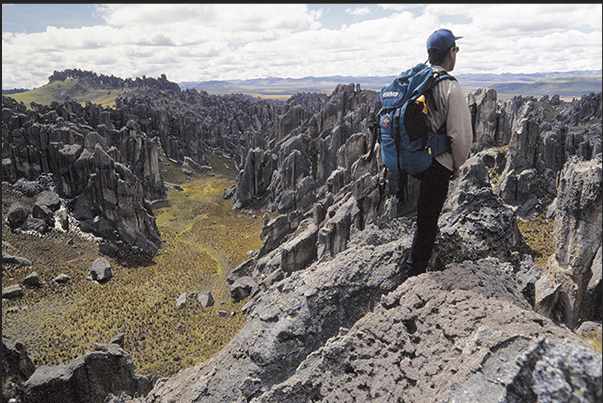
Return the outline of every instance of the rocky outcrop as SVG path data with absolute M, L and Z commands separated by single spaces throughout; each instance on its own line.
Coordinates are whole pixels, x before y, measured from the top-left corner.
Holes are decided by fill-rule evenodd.
M 159 161 L 160 150 L 177 163 L 190 163 L 198 167 L 209 166 L 205 154 L 207 150 L 232 157 L 237 165 L 242 165 L 249 151 L 258 148 L 267 149 L 274 121 L 283 102 L 266 101 L 239 94 L 218 96 L 192 90 L 183 91 L 163 75 L 158 79 L 147 78 L 127 80 L 74 69 L 54 73 L 48 80 L 57 81 L 74 78 L 93 88 L 137 88 L 136 94 L 128 98 L 117 98 L 115 109 L 103 108 L 88 102 L 83 106 L 73 100 L 47 105 L 31 104 L 31 110 L 7 97 L 3 97 L 3 154 L 2 177 L 12 184 L 22 179 L 33 181 L 43 173 L 52 173 L 58 195 L 76 205 L 75 215 L 83 230 L 116 243 L 118 247 L 153 254 L 161 243 L 149 203 L 166 197 Z M 305 102 L 315 108 L 317 103 Z
M 581 159 L 589 160 L 602 151 L 600 134 L 601 130 L 601 94 L 592 93 L 570 103 L 561 102 L 557 97 L 540 99 L 516 97 L 511 100 L 496 103 L 496 93 L 490 90 L 485 92 L 480 91 L 469 97 L 475 124 L 474 129 L 476 140 L 473 149 L 478 151 L 490 146 L 508 146 L 505 155 L 505 166 L 496 190 L 506 203 L 519 207 L 518 214 L 522 217 L 529 217 L 533 212 L 543 194 L 547 194 L 554 198 L 556 194 L 556 177 L 567 160 L 574 155 Z
M 94 153 L 82 154 L 78 160 L 83 165 L 94 168 L 87 177 L 86 185 L 76 199 L 73 205 L 73 215 L 79 222 L 82 230 L 116 243 L 121 242 L 130 247 L 155 254 L 161 243 L 160 235 L 148 200 L 144 198 L 145 191 L 142 182 L 124 165 L 115 161 L 98 145 L 94 148 Z
M 130 88 L 155 88 L 159 90 L 168 90 L 180 92 L 180 87 L 175 83 L 168 81 L 166 75 L 162 74 L 158 79 L 144 77 L 132 79 L 122 79 L 113 75 L 109 76 L 79 69 L 67 69 L 62 71 L 55 71 L 48 78 L 50 84 L 56 81 L 64 81 L 69 78 L 81 80 L 94 88 L 105 88 L 109 89 Z
M 594 158 L 589 161 L 580 161 L 575 156 L 567 162 L 559 176 L 554 238 L 556 253 L 549 258 L 547 270 L 536 284 L 537 306 L 539 310 L 571 328 L 577 328 L 582 321 L 601 320 L 601 309 L 593 309 L 596 303 L 601 301 L 601 250 L 602 240 L 601 235 L 603 204 L 601 183 L 603 179 L 601 153 Z
M 2 380 L 3 390 L 2 397 L 3 401 L 9 401 L 9 399 L 22 399 L 23 393 L 23 383 L 33 374 L 36 369 L 35 365 L 28 355 L 26 347 L 22 343 L 13 341 L 3 335 L 2 338 Z
M 444 262 L 461 262 L 465 260 L 476 260 L 487 257 L 496 257 L 503 261 L 512 261 L 514 252 L 525 242 L 518 228 L 514 212 L 503 204 L 503 200 L 494 195 L 490 188 L 482 188 L 474 192 L 464 194 L 464 201 L 452 212 L 442 217 L 440 227 L 438 257 Z
M 596 401 L 601 398 L 601 357 L 574 334 L 556 326 L 550 320 L 535 313 L 518 292 L 514 291 L 514 282 L 496 258 L 447 267 L 443 272 L 429 273 L 408 280 L 394 291 L 381 299 L 381 303 L 348 330 L 344 329 L 301 363 L 292 377 L 272 387 L 258 390 L 256 402 L 311 401 L 331 402 L 338 401 L 361 401 L 384 402 L 403 401 L 456 402 L 526 402 L 541 398 L 558 402 L 581 401 Z
M 257 99 L 250 96 L 237 94 L 219 96 L 188 89 L 177 93 L 166 91 L 160 93 L 152 92 L 147 95 L 133 95 L 127 98 L 116 98 L 116 111 L 109 111 L 111 120 L 119 128 L 135 115 L 142 130 L 150 138 L 157 138 L 168 158 L 181 163 L 187 158 L 198 166 L 209 166 L 204 153 L 209 151 L 233 158 L 237 165 L 241 165 L 250 149 L 259 148 L 266 149 L 275 119 L 280 111 L 281 102 Z
M 40 193 L 32 214 L 23 230 L 35 230 L 41 233 L 54 226 L 54 213 L 61 204 L 71 208 L 72 215 L 79 223 L 81 229 L 120 245 L 127 250 L 135 249 L 144 253 L 155 253 L 161 242 L 149 202 L 155 198 L 165 198 L 165 191 L 159 170 L 157 145 L 138 130 L 134 121 L 123 127 L 122 132 L 112 131 L 101 135 L 88 125 L 84 119 L 87 111 L 75 102 L 67 101 L 62 105 L 55 103 L 50 106 L 33 105 L 33 110 L 27 110 L 9 98 L 3 96 L 3 178 L 16 183 L 23 179 L 31 181 L 50 175 L 52 180 L 50 187 L 56 191 L 55 195 Z
M 478 144 L 451 190 L 440 224 L 436 260 L 430 267 L 441 270 L 407 280 L 399 268 L 412 241 L 413 222 L 394 218 L 414 211 L 408 200 L 394 199 L 398 176 L 378 173 L 379 157 L 370 159 L 370 136 L 366 126 L 354 134 L 334 110 L 346 110 L 343 105 L 353 105 L 353 95 L 338 88 L 322 110 L 307 122 L 299 110 L 289 114 L 305 121 L 288 137 L 284 137 L 271 149 L 257 152 L 276 155 L 277 169 L 264 196 L 257 194 L 253 197 L 280 214 L 271 220 L 265 217 L 262 238 L 265 242 L 255 262 L 250 259 L 242 268 L 266 288 L 243 307 L 250 317 L 235 339 L 207 362 L 183 371 L 151 391 L 146 402 L 181 401 L 395 401 L 399 399 L 418 401 L 529 401 L 545 395 L 559 401 L 587 401 L 601 398 L 600 357 L 570 331 L 532 308 L 540 302 L 539 280 L 545 275 L 529 256 L 518 255 L 524 241 L 516 223 L 517 215 L 529 215 L 537 204 L 542 191 L 558 195 L 554 177 L 574 150 L 584 150 L 584 156 L 601 148 L 591 135 L 600 127 L 600 107 L 585 108 L 582 120 L 554 120 L 549 112 L 553 107 L 561 114 L 571 108 L 554 98 L 537 101 L 519 97 L 499 105 L 494 92 L 484 92 L 472 106 Z M 576 129 L 565 125 L 586 123 L 582 146 L 572 148 L 559 159 L 554 159 L 556 141 Z M 600 270 L 595 260 L 586 289 L 596 294 Z M 240 178 L 256 178 L 262 175 L 256 164 L 245 165 Z M 299 195 L 314 194 L 312 208 L 298 205 Z M 417 181 L 410 179 L 405 190 L 409 200 L 413 199 Z M 297 192 L 306 177 L 312 179 L 314 190 Z M 362 107 L 346 114 L 351 121 L 362 115 Z M 246 187 L 240 187 L 235 202 L 243 200 Z M 501 175 L 497 187 L 490 182 L 490 175 Z M 568 354 L 581 358 L 569 364 L 564 359 Z M 320 122 L 332 125 L 330 131 L 318 126 Z M 315 158 L 307 158 L 308 150 L 316 149 Z M 594 240 L 594 254 L 600 249 L 600 241 Z M 321 283 L 318 295 L 313 284 Z M 486 148 L 510 144 L 507 148 Z
M 188 90 L 158 100 L 143 96 L 120 99 L 115 112 L 69 104 L 43 114 L 42 122 L 86 115 L 91 130 L 61 125 L 52 133 L 63 142 L 54 146 L 63 167 L 80 161 L 77 170 L 64 169 L 63 176 L 77 178 L 79 169 L 90 169 L 88 182 L 62 187 L 79 195 L 73 206 L 81 221 L 107 230 L 120 200 L 135 183 L 152 183 L 154 177 L 140 174 L 155 170 L 153 152 L 144 149 L 145 138 L 153 137 L 171 159 L 204 165 L 204 150 L 217 150 L 234 157 L 240 171 L 236 187 L 225 192 L 236 208 L 261 207 L 275 213 L 272 219 L 264 215 L 261 249 L 228 275 L 227 285 L 235 302 L 248 299 L 242 309 L 249 317 L 234 339 L 212 358 L 157 384 L 144 400 L 148 403 L 208 401 L 258 402 L 303 401 L 535 401 L 541 398 L 562 402 L 601 400 L 601 357 L 560 322 L 574 328 L 586 320 L 600 321 L 601 239 L 590 231 L 601 224 L 601 94 L 592 94 L 568 104 L 547 96 L 541 99 L 518 97 L 499 103 L 493 90 L 483 90 L 469 96 L 476 141 L 472 155 L 453 184 L 439 226 L 436 251 L 427 273 L 408 279 L 402 268 L 412 241 L 418 182 L 410 177 L 403 192 L 398 192 L 399 176 L 381 171 L 380 152 L 368 127 L 378 106 L 377 94 L 353 84 L 339 86 L 326 99 L 299 96 L 281 111 L 240 96 L 218 98 Z M 550 209 L 556 218 L 555 235 L 557 250 L 545 271 L 519 250 L 525 245 L 515 219 L 541 211 L 543 202 L 557 196 Z M 17 158 L 2 156 L 6 172 L 36 172 L 36 163 L 45 164 L 30 147 Z M 115 232 L 134 246 L 138 242 L 124 227 Z M 130 226 L 147 222 L 133 211 Z M 111 391 L 110 402 L 124 402 L 118 391 Z M 7 112 L 8 120 L 16 126 L 20 119 Z M 169 110 L 171 106 L 182 106 L 180 115 Z M 231 113 L 240 102 L 245 105 L 238 114 Z
M 121 349 L 118 344 L 96 344 L 94 352 L 89 352 L 66 365 L 48 366 L 41 366 L 37 368 L 24 384 L 24 401 L 31 403 L 63 402 L 68 403 L 103 403 L 107 395 L 125 393 L 130 396 L 139 395 L 146 395 L 152 388 L 157 379 L 156 377 L 135 375 L 133 362 L 131 356 Z
M 146 402 L 233 401 L 237 402 L 328 401 L 395 401 L 400 398 L 416 401 L 479 401 L 484 395 L 496 401 L 521 401 L 521 397 L 531 396 L 558 385 L 563 385 L 557 395 L 568 400 L 573 396 L 589 399 L 601 397 L 601 357 L 577 336 L 549 319 L 534 312 L 515 281 L 513 265 L 492 258 L 447 266 L 443 272 L 431 272 L 407 280 L 400 267 L 408 252 L 412 237 L 407 222 L 403 220 L 389 229 L 369 227 L 352 235 L 354 245 L 329 260 L 292 273 L 253 298 L 244 308 L 250 313 L 246 324 L 226 347 L 206 362 L 185 370 L 155 387 L 146 398 Z M 558 372 L 559 376 L 539 376 L 545 366 Z M 570 351 L 578 360 L 569 365 L 561 358 Z
M 246 162 L 241 168 L 237 184 L 237 190 L 233 202 L 238 207 L 246 207 L 252 200 L 247 194 L 253 194 L 253 200 L 264 200 L 263 207 L 287 215 L 296 210 L 303 214 L 312 208 L 314 202 L 318 200 L 329 178 L 339 167 L 345 171 L 345 178 L 342 177 L 342 186 L 352 181 L 352 165 L 359 157 L 367 152 L 370 141 L 370 135 L 362 131 L 371 123 L 367 121 L 373 111 L 376 97 L 373 92 L 361 91 L 357 84 L 339 85 L 318 113 L 312 114 L 304 108 L 303 104 L 291 104 L 277 120 L 275 132 L 275 144 L 269 149 L 253 150 L 254 155 L 261 155 L 263 158 L 252 158 L 248 155 Z M 265 184 L 258 187 L 257 183 Z M 375 164 L 374 171 L 378 170 Z

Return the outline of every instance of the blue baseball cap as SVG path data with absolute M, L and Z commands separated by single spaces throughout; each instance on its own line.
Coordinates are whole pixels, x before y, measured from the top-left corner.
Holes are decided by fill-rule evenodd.
M 450 30 L 446 29 L 439 29 L 430 35 L 427 41 L 427 50 L 432 49 L 437 49 L 438 52 L 442 52 L 446 51 L 451 48 L 454 44 L 456 40 L 463 38 L 461 37 L 456 37 Z

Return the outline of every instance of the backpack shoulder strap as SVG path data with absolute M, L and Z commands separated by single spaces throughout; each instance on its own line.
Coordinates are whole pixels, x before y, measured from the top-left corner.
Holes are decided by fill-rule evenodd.
M 433 74 L 434 78 L 432 84 L 425 94 L 429 109 L 437 111 L 438 109 L 435 102 L 433 96 L 433 91 L 436 86 L 442 81 L 447 80 L 452 80 L 456 81 L 456 78 L 445 71 L 434 71 Z M 442 127 L 437 129 L 437 133 L 443 134 L 446 133 L 446 122 L 444 122 Z
M 434 87 L 436 85 L 441 81 L 448 80 L 452 80 L 456 81 L 456 78 L 445 71 L 433 71 L 433 79 L 432 84 L 430 89 Z

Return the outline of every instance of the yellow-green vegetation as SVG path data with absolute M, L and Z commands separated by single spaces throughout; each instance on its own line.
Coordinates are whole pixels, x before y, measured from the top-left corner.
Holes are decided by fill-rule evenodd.
M 486 167 L 487 171 L 488 171 L 490 180 L 491 186 L 493 189 L 497 187 L 499 183 L 501 176 L 501 175 L 497 173 L 494 166 L 492 167 Z M 508 150 L 508 145 L 504 145 L 504 146 L 497 147 L 493 147 L 492 149 L 498 152 L 500 152 L 504 153 Z
M 108 258 L 115 276 L 103 285 L 87 279 L 92 262 L 99 256 L 97 245 L 68 233 L 53 231 L 43 237 L 12 233 L 5 224 L 2 229 L 3 241 L 14 246 L 6 253 L 27 258 L 34 263 L 33 267 L 7 266 L 3 276 L 3 287 L 19 283 L 32 271 L 36 271 L 45 284 L 39 289 L 24 289 L 24 296 L 15 300 L 4 300 L 2 308 L 2 333 L 24 343 L 36 366 L 64 364 L 92 349 L 95 342 L 106 343 L 117 333 L 125 333 L 125 349 L 133 358 L 137 373 L 170 376 L 179 370 L 203 361 L 218 351 L 233 338 L 246 319 L 240 310 L 246 301 L 232 303 L 225 280 L 231 269 L 249 258 L 247 251 L 262 247 L 260 239 L 261 220 L 233 210 L 230 202 L 221 199 L 224 189 L 233 185 L 236 172 L 216 169 L 216 175 L 212 176 L 196 171 L 188 183 L 175 163 L 163 162 L 167 170 L 166 175 L 182 187 L 184 191 L 168 190 L 168 202 L 154 210 L 164 243 L 151 265 L 125 268 L 117 261 Z M 216 301 L 215 306 L 204 309 L 196 299 L 188 298 L 185 308 L 177 309 L 175 303 L 180 294 L 211 291 Z M 15 193 L 3 186 L 3 217 L 12 202 L 18 200 L 32 208 L 34 200 Z M 65 285 L 56 285 L 51 280 L 63 272 L 72 279 Z M 218 168 L 225 164 L 219 157 L 211 157 L 210 161 Z M 219 317 L 218 310 L 229 312 L 227 317 Z
M 546 218 L 544 213 L 535 214 L 532 218 L 526 220 L 519 218 L 517 220 L 518 226 L 526 242 L 531 249 L 534 260 L 541 268 L 546 268 L 548 258 L 555 252 L 553 242 L 554 220 Z
M 535 215 L 528 219 L 517 218 L 517 224 L 529 248 L 525 252 L 529 253 L 533 256 L 536 263 L 542 268 L 546 268 L 548 257 L 554 253 L 553 235 L 554 229 L 554 219 L 550 219 L 545 216 L 546 208 L 553 199 L 544 189 L 537 189 L 538 196 L 541 201 Z M 496 188 L 499 184 L 501 176 L 495 171 L 494 167 L 487 168 L 492 188 Z M 505 146 L 494 148 L 494 150 L 505 153 L 509 146 Z
M 592 331 L 593 332 L 590 332 L 578 333 L 579 336 L 589 343 L 589 345 L 599 353 L 601 354 L 603 352 L 602 345 L 602 333 L 600 333 Z
M 115 108 L 115 99 L 119 96 L 126 96 L 133 91 L 129 89 L 118 89 L 94 88 L 89 85 L 81 83 L 79 79 L 69 78 L 64 81 L 55 81 L 29 91 L 8 95 L 19 102 L 23 102 L 29 109 L 31 101 L 44 105 L 49 105 L 54 101 L 61 103 L 65 102 L 65 98 L 74 99 L 84 106 L 87 100 L 105 107 Z

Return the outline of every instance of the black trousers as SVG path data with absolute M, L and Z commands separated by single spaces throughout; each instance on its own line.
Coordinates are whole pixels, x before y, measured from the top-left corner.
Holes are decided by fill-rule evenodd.
M 410 255 L 407 261 L 412 267 L 414 271 L 421 272 L 425 271 L 430 260 L 438 229 L 438 220 L 447 196 L 449 186 L 449 182 L 453 173 L 443 166 L 434 159 L 430 167 L 423 172 L 415 176 L 420 182 L 417 217 L 417 225 L 414 236 Z

